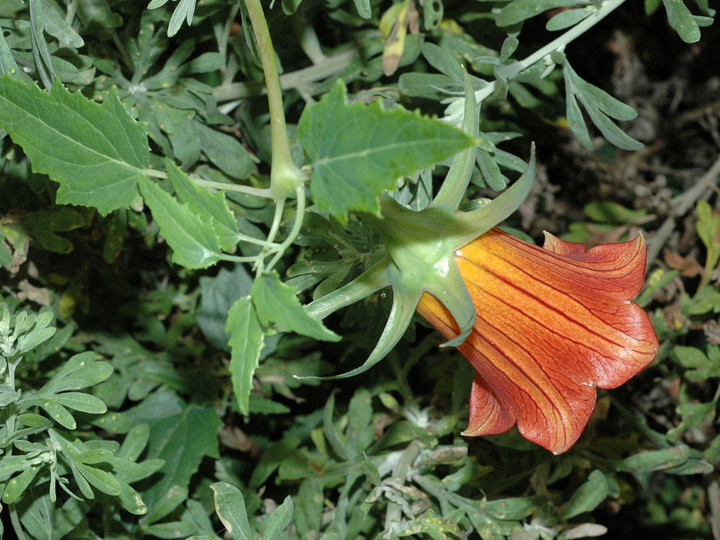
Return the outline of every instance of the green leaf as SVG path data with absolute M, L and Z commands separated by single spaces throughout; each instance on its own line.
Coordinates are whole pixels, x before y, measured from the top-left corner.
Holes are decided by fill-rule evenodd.
M 5 455 L 1 461 L 0 459 L 0 481 L 4 482 L 14 474 L 17 472 L 25 470 L 28 466 L 26 456 L 22 455 L 10 455 L 12 456 Z
M 584 146 L 589 149 L 593 149 L 588 131 L 575 98 L 581 102 L 592 121 L 608 141 L 619 148 L 627 150 L 637 150 L 643 147 L 642 143 L 630 137 L 621 130 L 610 118 L 625 121 L 633 119 L 637 114 L 632 108 L 616 99 L 605 92 L 581 79 L 567 61 L 566 59 L 563 64 L 563 71 L 566 87 L 567 117 L 569 125 Z
M 107 408 L 104 402 L 100 399 L 90 394 L 79 392 L 67 392 L 54 396 L 53 400 L 58 403 L 68 408 L 82 412 L 93 414 L 102 414 L 106 412 Z
M 34 320 L 34 326 L 30 332 L 21 336 L 17 342 L 17 350 L 26 353 L 34 349 L 44 342 L 51 338 L 56 332 L 56 328 L 48 326 L 53 319 L 53 315 L 51 311 L 47 311 L 38 315 Z
M 617 470 L 632 471 L 637 474 L 643 471 L 663 470 L 679 466 L 686 462 L 690 454 L 690 448 L 685 445 L 679 445 L 674 447 L 660 450 L 641 452 L 619 461 L 616 465 Z
M 714 211 L 708 202 L 703 200 L 699 200 L 696 204 L 696 210 L 698 217 L 696 228 L 698 235 L 709 252 L 713 251 L 720 242 L 720 213 Z
M 145 528 L 145 532 L 152 537 L 171 539 L 180 538 L 187 538 L 190 533 L 195 532 L 196 528 L 195 524 L 185 521 L 170 521 L 151 525 Z
M 109 378 L 113 371 L 113 367 L 110 363 L 102 361 L 97 361 L 97 354 L 91 351 L 87 351 L 73 356 L 66 362 L 52 379 L 44 386 L 40 390 L 41 393 L 57 393 L 69 390 L 78 390 L 99 384 Z
M 643 208 L 639 209 L 633 209 L 627 208 L 613 201 L 594 201 L 584 206 L 583 211 L 588 218 L 596 222 L 603 223 L 614 223 L 621 224 L 638 222 L 647 216 L 647 210 Z
M 30 427 L 44 429 L 51 426 L 51 422 L 44 417 L 40 415 L 33 413 L 26 413 L 24 414 L 18 415 L 17 420 L 19 424 Z
M 23 493 L 42 468 L 39 466 L 30 466 L 21 473 L 21 474 L 14 477 L 6 484 L 2 497 L 2 501 L 8 504 L 14 503 Z
M 371 396 L 367 389 L 363 388 L 359 388 L 354 394 L 349 404 L 348 415 L 347 444 L 360 452 L 364 451 L 374 440 L 370 425 L 373 411 L 371 403 Z
M 248 409 L 250 413 L 269 414 L 285 414 L 291 412 L 291 409 L 287 406 L 281 403 L 267 399 L 258 396 L 250 395 Z
M 242 297 L 249 294 L 253 279 L 242 264 L 236 264 L 232 271 L 222 268 L 215 277 L 204 276 L 199 279 L 201 295 L 200 307 L 196 314 L 195 318 L 200 328 L 210 343 L 217 348 L 223 350 L 228 350 L 228 334 L 225 330 L 227 325 L 229 309 Z
M 595 509 L 607 497 L 609 489 L 607 480 L 604 474 L 598 470 L 594 470 L 588 477 L 587 481 L 575 492 L 565 506 L 559 518 L 566 520 L 585 512 L 589 512 Z
M 573 7 L 578 4 L 578 0 L 517 0 L 505 6 L 500 12 L 496 18 L 496 24 L 501 27 L 513 25 L 535 16 L 547 10 L 565 7 Z
M 220 248 L 224 250 L 231 251 L 237 245 L 239 230 L 235 217 L 228 207 L 224 192 L 212 193 L 208 190 L 194 184 L 183 171 L 176 166 L 171 160 L 166 159 L 166 167 L 171 181 L 176 192 L 191 210 L 201 218 L 210 220 L 213 225 L 213 229 L 216 234 Z
M 669 24 L 678 34 L 685 43 L 695 43 L 700 40 L 701 34 L 699 27 L 683 0 L 663 0 L 663 4 L 667 14 Z
M 258 536 L 250 526 L 243 496 L 240 490 L 233 486 L 225 482 L 216 482 L 210 486 L 214 493 L 215 507 L 218 516 L 228 532 L 234 540 L 254 540 Z
M 237 139 L 226 134 L 210 128 L 204 124 L 195 122 L 194 127 L 198 136 L 203 152 L 211 162 L 228 175 L 238 179 L 245 179 L 256 169 L 249 153 Z
M 28 83 L 32 83 L 32 81 L 27 74 L 20 70 L 15 60 L 11 50 L 7 42 L 4 37 L 3 32 L 0 32 L 0 76 L 9 75 L 18 78 Z
M 171 486 L 161 497 L 154 506 L 151 512 L 147 514 L 143 520 L 143 525 L 149 525 L 158 521 L 168 515 L 187 499 L 188 495 L 188 491 L 187 487 L 175 486 Z
M 75 419 L 66 408 L 55 401 L 50 399 L 39 399 L 37 404 L 47 412 L 52 419 L 64 427 L 70 430 L 74 430 L 77 426 Z M 27 402 L 27 405 L 34 404 L 32 399 Z
M 216 411 L 211 408 L 185 405 L 177 396 L 170 393 L 161 392 L 146 398 L 142 404 L 126 413 L 137 423 L 145 422 L 149 425 L 150 435 L 146 458 L 161 458 L 166 462 L 160 470 L 161 476 L 150 488 L 143 492 L 143 498 L 150 512 L 173 486 L 187 487 L 204 456 L 218 457 L 218 446 L 217 431 L 222 423 Z
M 442 0 L 437 0 L 430 2 L 426 2 L 423 6 L 423 19 L 425 30 L 433 30 L 439 26 L 443 19 L 444 11 L 444 6 Z
M 106 460 L 112 467 L 118 480 L 128 483 L 132 483 L 148 477 L 160 469 L 164 464 L 163 459 L 146 459 L 139 463 L 128 459 L 111 456 Z
M 565 29 L 575 25 L 592 14 L 592 11 L 580 8 L 581 9 L 573 9 L 562 11 L 555 15 L 547 22 L 546 27 L 547 31 L 556 31 Z
M 56 502 L 51 501 L 47 486 L 36 490 L 32 488 L 27 497 L 23 497 L 16 503 L 22 524 L 30 535 L 37 540 L 56 540 L 64 538 L 83 521 L 90 509 L 91 503 L 69 497 L 65 503 L 61 506 Z
M 137 491 L 125 482 L 119 480 L 120 490 L 118 497 L 123 508 L 127 511 L 135 515 L 145 515 L 147 512 L 147 507 Z
M 180 0 L 174 11 L 169 23 L 167 32 L 167 36 L 170 37 L 174 36 L 178 32 L 182 25 L 183 19 L 187 21 L 188 26 L 191 25 L 196 5 L 196 0 Z
M 49 34 L 57 38 L 60 43 L 69 47 L 78 48 L 84 46 L 84 41 L 63 17 L 59 11 L 53 7 L 49 2 L 45 2 L 43 11 L 44 19 L 44 30 Z
M 263 534 L 263 540 L 281 540 L 286 537 L 284 533 L 285 529 L 289 526 L 293 513 L 293 504 L 290 496 L 287 496 L 282 504 L 276 508 L 268 518 Z
M 369 0 L 353 0 L 356 9 L 360 17 L 367 19 L 371 18 L 371 8 Z
M 90 466 L 83 463 L 76 463 L 76 466 L 83 476 L 93 487 L 106 494 L 116 496 L 120 494 L 121 489 L 120 484 L 114 476 L 110 473 L 95 467 Z
M 59 81 L 55 81 L 49 94 L 34 85 L 26 84 L 10 76 L 5 76 L 0 81 L 0 124 L 31 158 L 34 172 L 47 174 L 60 185 L 57 194 L 57 203 L 94 206 L 104 215 L 115 209 L 129 206 L 137 194 L 137 184 L 149 164 L 149 150 L 145 127 L 132 119 L 118 99 L 116 90 L 112 88 L 102 105 L 88 100 L 79 93 L 73 94 L 64 89 Z
M 379 213 L 378 197 L 384 190 L 393 188 L 397 179 L 428 167 L 474 144 L 474 140 L 463 132 L 443 122 L 398 108 L 386 112 L 378 101 L 368 106 L 359 103 L 349 106 L 346 101 L 346 89 L 339 81 L 329 93 L 316 104 L 306 107 L 299 122 L 298 131 L 301 142 L 312 162 L 311 192 L 316 206 L 345 222 L 350 209 Z
M 58 76 L 53 67 L 52 57 L 44 34 L 45 26 L 45 13 L 47 8 L 53 9 L 40 0 L 29 0 L 29 8 L 30 24 L 32 29 L 31 34 L 31 40 L 34 60 L 37 71 L 44 86 L 49 89 L 52 85 L 52 81 Z
M 258 490 L 263 484 L 273 473 L 279 467 L 291 457 L 295 452 L 301 441 L 295 437 L 287 436 L 265 450 L 258 463 L 253 470 L 248 486 L 250 490 Z
M 645 3 L 645 14 L 649 16 L 653 14 L 660 6 L 662 2 L 660 1 L 662 0 L 645 0 L 644 5 Z
M 249 415 L 249 399 L 252 388 L 252 380 L 256 369 L 259 363 L 260 353 L 264 345 L 264 335 L 250 296 L 246 296 L 239 299 L 229 311 L 226 331 L 231 334 L 230 343 L 232 353 L 230 365 L 230 371 L 233 388 L 240 412 L 245 415 Z
M 149 426 L 146 424 L 137 424 L 126 435 L 120 448 L 116 454 L 116 457 L 134 461 L 138 459 L 142 452 L 146 447 L 148 442 L 150 433 Z
M 13 389 L 10 385 L 6 384 L 0 384 L 0 407 L 5 407 L 9 404 L 18 401 L 21 396 L 21 392 Z
M 192 269 L 205 268 L 218 262 L 222 255 L 217 237 L 210 221 L 205 220 L 190 210 L 188 206 L 181 204 L 159 186 L 144 177 L 140 182 L 140 189 L 146 203 L 151 210 L 154 218 L 160 227 L 160 232 L 163 236 L 173 251 L 172 259 L 175 263 Z
M 677 345 L 670 350 L 670 356 L 674 361 L 688 370 L 685 375 L 687 379 L 695 381 L 703 381 L 712 377 L 720 377 L 720 363 L 715 359 L 708 358 L 704 352 L 696 347 Z M 712 292 L 715 300 L 717 300 L 717 292 L 711 287 L 706 288 Z
M 509 180 L 502 174 L 498 164 L 489 153 L 481 149 L 478 149 L 477 154 L 477 162 L 484 179 L 488 187 L 495 191 L 499 191 L 505 188 Z
M 251 294 L 258 318 L 263 326 L 268 326 L 271 322 L 276 323 L 287 331 L 291 331 L 323 341 L 339 341 L 341 337 L 329 330 L 317 319 L 311 317 L 300 303 L 294 288 L 281 282 L 275 272 L 268 274 L 262 274 L 256 278 L 251 288 Z
M 71 252 L 73 248 L 72 243 L 66 239 L 54 233 L 74 230 L 85 225 L 85 219 L 81 213 L 67 207 L 62 207 L 52 210 L 31 212 L 23 218 L 22 223 L 25 230 L 29 233 L 47 250 L 59 253 L 66 254 Z

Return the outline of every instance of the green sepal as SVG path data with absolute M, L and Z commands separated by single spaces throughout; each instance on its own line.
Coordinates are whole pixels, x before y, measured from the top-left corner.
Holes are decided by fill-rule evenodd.
M 435 208 L 453 211 L 459 206 L 466 191 L 473 171 L 477 152 L 477 144 L 456 154 L 450 167 L 447 175 L 439 191 L 430 206 Z M 463 71 L 465 86 L 465 100 L 463 130 L 475 139 L 479 138 L 479 110 L 471 80 L 467 72 Z
M 356 278 L 338 289 L 312 302 L 306 306 L 306 310 L 309 315 L 320 320 L 340 309 L 363 299 L 380 289 L 390 285 L 388 271 L 389 257 L 384 257 L 383 259 Z
M 501 194 L 486 205 L 468 212 L 458 214 L 458 219 L 462 224 L 462 232 L 458 239 L 457 249 L 469 243 L 507 218 L 516 210 L 525 199 L 529 193 L 534 181 L 535 169 L 535 148 L 534 143 L 531 147 L 531 154 L 527 169 L 515 183 Z
M 426 291 L 436 297 L 450 312 L 453 316 L 460 330 L 459 335 L 447 342 L 442 344 L 441 347 L 457 347 L 465 341 L 472 331 L 475 321 L 477 313 L 471 296 L 463 280 L 457 265 L 453 262 L 449 267 L 445 279 L 444 285 L 441 289 L 435 288 L 431 288 Z
M 416 289 L 404 289 L 399 286 L 393 286 L 393 304 L 385 327 L 373 351 L 362 365 L 350 371 L 341 374 L 322 378 L 329 380 L 348 378 L 363 373 L 371 368 L 385 357 L 395 346 L 400 340 L 409 326 L 423 291 Z

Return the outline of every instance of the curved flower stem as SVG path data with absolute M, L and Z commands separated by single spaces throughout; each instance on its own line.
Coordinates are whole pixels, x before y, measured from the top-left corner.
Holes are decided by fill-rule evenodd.
M 273 219 L 270 230 L 268 234 L 267 241 L 273 243 L 279 229 L 280 224 L 282 220 L 282 216 L 286 199 L 282 198 L 276 202 L 276 207 Z
M 267 272 L 271 271 L 286 249 L 294 242 L 298 235 L 302 225 L 305 209 L 305 203 L 306 201 L 304 189 L 303 185 L 297 185 L 295 194 L 297 202 L 295 220 L 292 228 L 285 240 L 275 248 L 277 252 L 266 268 Z
M 557 51 L 561 51 L 571 42 L 578 37 L 582 35 L 589 29 L 598 23 L 627 0 L 606 0 L 597 11 L 589 16 L 560 36 L 543 47 L 519 62 L 517 73 L 518 74 L 530 67 L 550 54 Z M 475 96 L 478 103 L 482 102 L 483 100 L 494 92 L 497 86 L 497 81 L 492 81 L 486 86 L 476 92 Z
M 267 238 L 267 242 L 271 245 L 265 249 L 255 258 L 256 266 L 256 275 L 262 274 L 265 270 L 264 260 L 267 255 L 275 251 L 274 239 L 278 232 L 282 219 L 286 198 L 283 197 L 277 200 L 272 223 Z
M 259 0 L 245 0 L 250 20 L 255 34 L 264 74 L 268 97 L 272 143 L 271 189 L 275 199 L 291 197 L 295 195 L 297 186 L 304 182 L 305 177 L 292 159 L 286 128 L 281 89 L 275 55 L 266 20 Z

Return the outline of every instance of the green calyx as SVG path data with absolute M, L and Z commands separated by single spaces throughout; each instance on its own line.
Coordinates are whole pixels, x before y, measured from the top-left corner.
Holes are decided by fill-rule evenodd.
M 410 323 L 422 295 L 428 293 L 436 297 L 451 313 L 460 328 L 460 334 L 445 346 L 457 346 L 465 340 L 471 331 L 476 318 L 476 309 L 455 261 L 455 252 L 489 230 L 512 214 L 529 193 L 534 177 L 534 147 L 527 170 L 513 185 L 488 204 L 468 212 L 460 212 L 458 208 L 469 183 L 476 157 L 476 148 L 472 147 L 456 155 L 441 189 L 430 205 L 423 210 L 415 211 L 403 206 L 386 194 L 380 200 L 380 216 L 368 215 L 364 216 L 380 234 L 388 255 L 353 281 L 309 305 L 308 310 L 311 315 L 322 318 L 336 310 L 358 301 L 383 288 L 391 286 L 393 294 L 393 303 L 387 323 L 375 348 L 362 366 L 329 379 L 349 377 L 364 372 L 386 356 L 402 337 Z M 478 137 L 478 108 L 470 85 L 466 80 L 466 88 L 464 129 L 473 136 Z

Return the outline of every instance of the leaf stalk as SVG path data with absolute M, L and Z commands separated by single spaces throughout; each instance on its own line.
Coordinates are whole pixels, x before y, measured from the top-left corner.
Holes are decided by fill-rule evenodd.
M 292 159 L 286 127 L 279 75 L 274 51 L 267 23 L 259 0 L 246 0 L 248 13 L 255 35 L 265 78 L 268 97 L 272 143 L 271 184 L 271 189 L 275 199 L 294 197 L 296 188 L 304 183 L 305 176 Z

